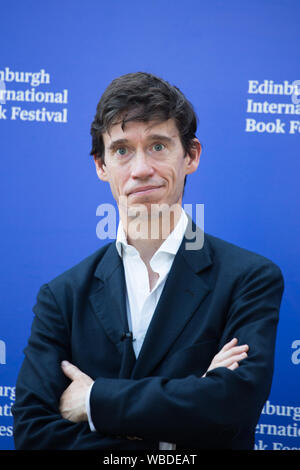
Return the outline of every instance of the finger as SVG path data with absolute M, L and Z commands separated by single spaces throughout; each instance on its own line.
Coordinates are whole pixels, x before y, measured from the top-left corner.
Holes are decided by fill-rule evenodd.
M 232 365 L 232 364 L 237 362 L 238 363 L 248 357 L 247 353 L 244 352 L 244 353 L 237 355 L 231 357 L 225 360 L 218 363 L 217 366 L 220 367 L 227 367 L 227 368 Z
M 226 351 L 231 348 L 236 344 L 238 343 L 238 339 L 237 338 L 233 338 L 232 340 L 224 345 L 220 352 L 223 351 L 225 352 Z
M 221 350 L 220 350 L 218 354 L 220 355 L 223 354 L 230 354 L 230 352 L 235 351 L 244 350 L 248 350 L 249 348 L 248 344 L 237 345 L 233 344 L 231 346 L 229 342 L 226 346 L 226 349 L 225 347 Z
M 234 362 L 233 364 L 228 367 L 228 369 L 233 370 L 237 369 L 239 366 L 238 362 Z
M 62 361 L 61 366 L 63 371 L 66 376 L 72 380 L 74 380 L 79 377 L 82 373 L 76 366 L 67 361 Z
M 236 346 L 231 348 L 225 352 L 221 353 L 220 356 L 226 358 L 233 355 L 239 354 L 243 352 L 247 352 L 249 350 L 249 346 L 245 344 L 245 345 Z
M 243 352 L 247 352 L 249 350 L 249 346 L 247 345 L 240 345 L 242 346 L 238 346 L 232 347 L 226 351 L 221 351 L 217 354 L 215 358 L 217 362 L 223 361 L 223 360 L 235 355 L 240 354 Z

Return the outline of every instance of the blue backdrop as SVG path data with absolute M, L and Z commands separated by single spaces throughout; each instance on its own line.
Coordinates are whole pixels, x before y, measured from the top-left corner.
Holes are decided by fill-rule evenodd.
M 300 3 L 296 0 L 203 0 L 153 0 L 145 1 L 53 0 L 49 2 L 13 0 L 1 5 L 0 107 L 1 195 L 1 244 L 0 393 L 0 449 L 13 449 L 11 406 L 14 400 L 14 387 L 33 317 L 32 309 L 39 287 L 107 242 L 96 237 L 98 204 L 112 202 L 109 188 L 96 177 L 90 150 L 90 126 L 99 97 L 112 79 L 124 73 L 139 71 L 152 72 L 178 86 L 194 104 L 199 118 L 198 136 L 204 147 L 198 172 L 188 178 L 184 203 L 205 203 L 205 228 L 207 232 L 269 257 L 283 269 L 285 288 L 278 333 L 273 387 L 256 430 L 256 449 L 300 449 L 300 401 L 299 396 L 300 356 L 299 195 L 300 96 L 291 84 L 300 79 L 299 30 Z

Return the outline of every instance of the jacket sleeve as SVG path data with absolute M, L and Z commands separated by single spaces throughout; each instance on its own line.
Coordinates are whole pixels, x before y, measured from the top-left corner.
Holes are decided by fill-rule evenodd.
M 113 434 L 138 436 L 145 439 L 152 439 L 155 435 L 161 440 L 189 447 L 194 442 L 201 442 L 202 447 L 208 447 L 213 441 L 215 446 L 229 442 L 244 429 L 253 429 L 257 422 L 263 405 L 269 394 L 272 380 L 275 343 L 280 304 L 283 291 L 283 279 L 279 268 L 271 262 L 265 262 L 258 266 L 253 266 L 240 276 L 235 287 L 224 323 L 223 335 L 219 343 L 220 348 L 234 337 L 238 338 L 240 344 L 249 344 L 248 358 L 242 361 L 239 368 L 233 371 L 223 367 L 217 368 L 209 372 L 204 379 L 196 374 L 178 379 L 163 377 L 148 377 L 137 380 L 99 378 L 95 381 L 91 395 L 91 411 L 94 424 L 99 431 Z
M 103 449 L 107 448 L 116 449 L 123 445 L 130 448 L 130 442 L 96 432 L 91 432 L 87 422 L 75 423 L 62 418 L 59 411 L 59 404 L 60 396 L 70 383 L 61 370 L 60 364 L 63 359 L 71 360 L 70 345 L 70 333 L 52 293 L 48 285 L 44 285 L 40 290 L 34 310 L 35 315 L 32 325 L 31 335 L 25 350 L 25 358 L 18 376 L 16 387 L 16 400 L 12 410 L 14 418 L 14 437 L 16 450 L 37 450 L 53 449 L 76 450 Z

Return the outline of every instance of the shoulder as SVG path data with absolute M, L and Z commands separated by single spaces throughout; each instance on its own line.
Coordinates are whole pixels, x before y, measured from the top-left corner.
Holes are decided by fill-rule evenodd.
M 49 289 L 56 299 L 63 297 L 65 298 L 76 297 L 91 289 L 96 280 L 95 277 L 95 272 L 103 257 L 112 243 L 109 243 L 82 260 L 78 263 L 54 278 L 48 281 L 42 288 L 47 287 L 45 288 Z
M 209 234 L 205 233 L 205 241 L 204 245 L 209 252 L 215 264 L 226 271 L 242 275 L 256 271 L 267 272 L 271 275 L 282 278 L 281 270 L 278 265 L 268 258 L 262 255 Z

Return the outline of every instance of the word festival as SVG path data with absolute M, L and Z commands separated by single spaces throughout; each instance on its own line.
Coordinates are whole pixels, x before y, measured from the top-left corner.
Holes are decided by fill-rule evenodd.
M 24 109 L 19 106 L 13 106 L 10 111 L 10 115 L 8 108 L 5 108 L 1 103 L 0 108 L 0 120 L 5 120 L 9 119 L 14 121 L 16 120 L 27 121 L 48 122 L 52 122 L 67 123 L 67 108 L 65 108 L 61 111 L 50 111 L 43 107 L 39 109 L 31 110 Z

